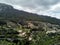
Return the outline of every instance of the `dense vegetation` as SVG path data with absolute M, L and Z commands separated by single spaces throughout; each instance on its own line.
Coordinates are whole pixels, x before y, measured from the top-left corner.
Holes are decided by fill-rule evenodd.
M 18 25 L 16 28 L 9 27 L 8 25 L 4 24 L 2 25 L 4 26 L 0 26 L 0 44 L 3 45 L 59 45 L 60 43 L 60 34 L 56 33 L 54 33 L 46 34 L 46 31 L 43 31 L 41 27 L 38 31 L 38 29 L 32 29 L 28 28 L 30 29 L 25 28 L 24 29 L 21 25 L 19 29 Z M 22 34 L 21 34 L 22 36 L 18 36 L 19 34 L 19 32 L 20 34 L 22 30 Z M 24 32 L 26 33 L 23 35 L 22 35 Z M 20 32 L 17 31 L 21 30 L 20 31 Z

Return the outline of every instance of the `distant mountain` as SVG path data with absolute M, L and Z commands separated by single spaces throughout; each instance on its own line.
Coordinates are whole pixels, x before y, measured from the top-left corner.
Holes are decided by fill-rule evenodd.
M 60 19 L 58 19 L 51 17 L 40 15 L 35 14 L 26 12 L 21 10 L 14 9 L 11 5 L 5 4 L 0 3 L 0 20 L 4 19 L 5 20 L 13 20 L 17 21 L 22 20 L 26 20 L 37 21 L 48 22 L 49 23 L 56 24 L 60 25 Z

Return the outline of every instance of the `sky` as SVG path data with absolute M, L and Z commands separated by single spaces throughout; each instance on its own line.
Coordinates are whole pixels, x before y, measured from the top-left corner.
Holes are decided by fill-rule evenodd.
M 13 6 L 15 9 L 22 10 L 33 13 L 36 13 L 40 15 L 44 15 L 48 16 L 55 17 L 59 19 L 60 19 L 60 0 L 0 0 L 0 3 L 5 3 Z

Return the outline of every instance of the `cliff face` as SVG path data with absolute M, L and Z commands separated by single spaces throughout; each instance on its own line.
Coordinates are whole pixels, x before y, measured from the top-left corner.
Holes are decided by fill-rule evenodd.
M 13 7 L 9 5 L 1 3 L 0 4 L 0 13 L 3 12 L 9 11 L 13 9 Z

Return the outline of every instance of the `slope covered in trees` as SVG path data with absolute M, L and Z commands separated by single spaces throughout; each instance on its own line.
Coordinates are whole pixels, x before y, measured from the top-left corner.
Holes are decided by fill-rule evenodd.
M 15 9 L 11 6 L 9 5 L 0 3 L 0 10 L 1 8 L 0 13 L 0 19 L 4 19 L 5 21 L 5 19 L 9 20 L 13 20 L 18 21 L 23 19 L 24 20 L 28 20 L 37 21 L 50 22 L 48 23 L 59 24 L 60 26 L 60 20 L 52 17 L 44 16 L 31 13 L 30 13 L 23 11 Z

